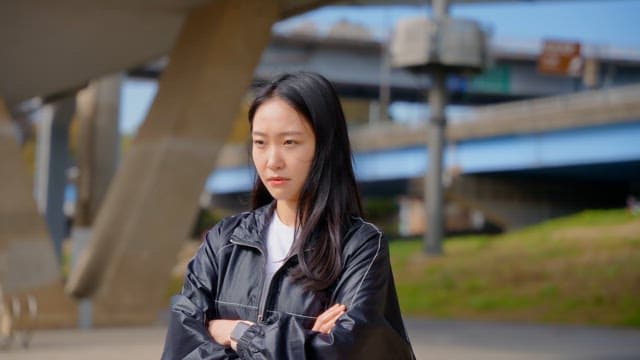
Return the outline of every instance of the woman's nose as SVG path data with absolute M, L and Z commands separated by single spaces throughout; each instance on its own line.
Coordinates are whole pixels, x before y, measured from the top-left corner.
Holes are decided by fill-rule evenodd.
M 284 163 L 281 155 L 279 150 L 276 148 L 271 148 L 268 154 L 267 161 L 267 167 L 271 169 L 279 169 L 283 167 Z

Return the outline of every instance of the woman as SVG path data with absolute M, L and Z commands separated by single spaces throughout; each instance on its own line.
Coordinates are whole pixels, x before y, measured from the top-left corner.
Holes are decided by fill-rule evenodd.
M 379 229 L 362 219 L 360 200 L 351 162 L 351 153 L 345 120 L 338 98 L 331 84 L 321 76 L 310 72 L 281 75 L 260 90 L 249 111 L 252 142 L 252 159 L 258 175 L 253 192 L 253 211 L 224 219 L 208 232 L 201 247 L 189 265 L 182 292 L 174 298 L 163 359 L 307 359 L 410 359 L 414 357 L 401 317 L 389 261 L 388 248 Z

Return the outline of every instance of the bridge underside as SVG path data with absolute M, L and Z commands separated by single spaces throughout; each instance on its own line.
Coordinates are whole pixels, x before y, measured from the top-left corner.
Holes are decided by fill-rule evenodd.
M 89 241 L 69 275 L 66 284 L 66 292 L 78 298 L 92 298 L 91 322 L 95 325 L 148 324 L 157 319 L 160 310 L 167 306 L 167 287 L 177 251 L 188 236 L 201 191 L 215 161 L 232 128 L 233 122 L 251 82 L 251 76 L 270 37 L 271 26 L 283 14 L 279 2 L 219 0 L 188 11 L 170 56 L 170 62 L 160 82 L 159 91 L 142 128 L 131 146 L 110 187 L 93 225 Z M 21 252 L 36 258 L 32 261 L 15 262 L 16 257 L 11 246 L 26 246 L 31 242 L 52 247 L 44 226 L 37 227 L 37 222 L 21 221 L 31 225 L 36 233 L 27 239 L 14 238 L 5 247 L 5 234 L 0 234 L 0 282 L 5 288 L 4 296 L 18 297 L 22 290 L 6 287 L 11 274 L 37 274 L 36 282 L 19 281 L 41 304 L 39 317 L 43 319 L 56 314 L 70 314 L 64 321 L 43 326 L 61 326 L 76 322 L 77 312 L 69 297 L 63 294 L 62 274 L 52 249 Z M 10 207 L 1 211 L 3 223 L 7 214 L 15 214 L 14 204 L 30 204 L 29 217 L 39 219 L 26 181 L 21 201 L 10 201 Z M 66 303 L 65 311 L 46 305 L 57 303 L 48 291 L 42 290 L 51 287 Z M 12 167 L 3 173 L 15 174 L 19 182 L 29 177 Z M 2 193 L 15 191 L 15 185 L 0 184 Z M 17 144 L 15 152 L 1 154 L 20 161 Z M 11 137 L 10 125 L 2 125 L 2 134 Z M 12 102 L 22 97 L 19 93 L 13 93 Z M 3 259 L 11 259 L 6 265 Z

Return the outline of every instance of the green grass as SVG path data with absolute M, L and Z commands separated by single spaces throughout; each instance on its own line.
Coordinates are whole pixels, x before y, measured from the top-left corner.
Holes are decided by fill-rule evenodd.
M 420 240 L 391 242 L 392 263 L 402 310 L 406 315 L 445 318 L 481 319 L 591 324 L 640 327 L 640 217 L 631 215 L 627 210 L 587 211 L 568 217 L 553 220 L 515 232 L 494 236 L 471 236 L 448 238 L 444 244 L 445 257 L 430 257 L 423 255 Z

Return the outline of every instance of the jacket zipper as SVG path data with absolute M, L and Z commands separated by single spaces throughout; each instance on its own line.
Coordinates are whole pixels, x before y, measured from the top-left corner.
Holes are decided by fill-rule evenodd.
M 263 281 L 263 287 L 260 301 L 258 311 L 258 322 L 262 324 L 266 314 L 267 309 L 266 308 L 267 302 L 269 298 L 269 294 L 271 293 L 271 285 L 273 280 L 286 265 L 293 256 L 289 256 L 284 260 L 282 265 L 277 269 L 268 281 Z M 266 277 L 266 271 L 265 274 Z
M 258 323 L 262 325 L 267 311 L 266 307 L 268 298 L 271 291 L 271 282 L 276 275 L 284 266 L 291 257 L 288 257 L 279 269 L 275 272 L 267 282 L 266 276 L 267 276 L 265 271 L 261 272 L 265 275 L 262 276 L 262 290 L 260 293 L 260 301 L 258 305 Z M 264 251 L 260 246 L 245 242 L 240 239 L 231 236 L 231 243 L 242 246 L 247 246 L 255 249 L 259 251 L 262 256 L 263 261 L 262 266 L 264 269 L 266 266 L 267 258 Z
M 268 280 L 270 281 L 263 280 L 263 286 L 260 299 L 258 310 L 258 323 L 262 324 L 265 317 L 266 307 L 267 298 L 270 291 L 271 284 L 273 277 L 272 278 Z M 266 277 L 266 271 L 264 276 Z
M 259 251 L 262 257 L 263 261 L 263 269 L 266 265 L 266 259 L 265 252 L 260 246 L 245 242 L 238 238 L 231 236 L 230 242 L 237 245 L 250 247 L 255 249 Z M 260 299 L 258 311 L 258 323 L 262 323 L 262 317 L 263 319 L 261 307 L 263 303 L 263 297 L 265 296 L 266 274 L 263 270 L 262 287 Z
M 267 282 L 266 276 L 266 272 L 263 271 L 263 276 L 262 287 L 259 305 L 258 310 L 258 323 L 262 325 L 266 314 L 266 306 L 271 290 L 271 284 L 273 279 L 285 266 L 293 256 L 293 254 L 285 259 L 281 267 L 273 274 L 271 278 Z M 266 266 L 266 258 L 264 250 L 259 246 L 249 243 L 245 242 L 238 238 L 232 237 L 230 240 L 230 242 L 237 245 L 250 247 L 256 249 L 261 253 L 263 260 L 263 268 L 267 267 Z

